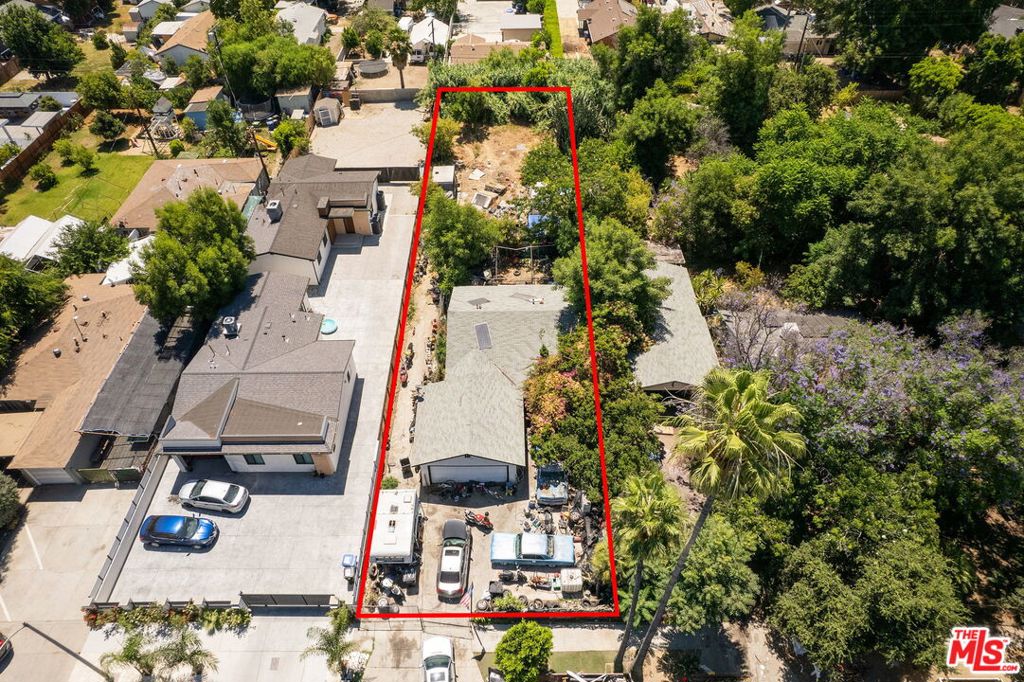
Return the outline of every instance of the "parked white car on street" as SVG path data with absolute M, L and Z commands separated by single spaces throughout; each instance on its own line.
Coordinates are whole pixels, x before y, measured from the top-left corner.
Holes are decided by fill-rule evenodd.
M 452 643 L 450 639 L 443 637 L 433 637 L 423 641 L 423 660 L 424 682 L 454 682 L 456 678 L 455 674 Z
M 182 504 L 197 508 L 233 513 L 241 511 L 249 498 L 249 494 L 246 488 L 240 485 L 217 481 L 204 480 L 189 481 L 182 485 L 177 494 Z

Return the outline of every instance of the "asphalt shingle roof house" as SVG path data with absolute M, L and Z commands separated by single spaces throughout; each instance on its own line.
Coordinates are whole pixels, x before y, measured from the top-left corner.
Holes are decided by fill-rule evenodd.
M 204 187 L 215 189 L 223 198 L 233 201 L 241 210 L 249 197 L 261 194 L 266 188 L 269 181 L 258 158 L 229 159 L 158 160 L 153 163 L 109 222 L 125 232 L 136 230 L 142 234 L 150 234 L 158 228 L 155 210 L 172 201 L 185 201 L 194 190 Z
M 635 6 L 625 0 L 593 0 L 581 5 L 577 12 L 577 16 L 580 30 L 585 30 L 591 43 L 599 43 L 611 46 L 615 45 L 618 33 L 623 27 L 635 25 L 637 16 L 637 10 Z
M 250 272 L 287 272 L 307 277 L 311 283 L 319 283 L 335 240 L 346 234 L 372 235 L 379 233 L 378 188 L 378 171 L 334 171 L 335 159 L 309 154 L 288 160 L 267 190 L 266 201 L 254 210 L 246 229 L 254 241 L 256 257 L 250 267 Z
M 661 304 L 658 324 L 653 336 L 654 345 L 637 357 L 635 363 L 635 374 L 642 388 L 649 391 L 687 391 L 699 386 L 708 372 L 718 365 L 717 353 L 705 320 L 700 311 L 687 270 L 680 265 L 659 261 L 653 270 L 647 272 L 651 277 L 669 277 L 670 294 Z
M 411 457 L 412 464 L 420 467 L 421 483 L 427 485 L 448 481 L 517 482 L 527 464 L 525 415 L 521 385 L 543 345 L 555 347 L 559 330 L 567 326 L 569 313 L 562 293 L 551 286 L 535 285 L 455 287 L 447 316 L 447 363 L 445 380 L 425 386 L 423 402 L 418 409 L 416 434 Z
M 301 1 L 291 3 L 278 12 L 277 19 L 289 23 L 292 33 L 299 44 L 312 45 L 319 45 L 322 41 L 324 35 L 327 30 L 326 18 L 327 14 L 324 10 Z
M 160 453 L 175 457 L 184 470 L 192 457 L 223 456 L 232 470 L 253 472 L 304 471 L 332 474 L 337 468 L 349 408 L 357 375 L 352 358 L 353 340 L 324 340 L 320 333 L 323 316 L 310 311 L 306 299 L 307 277 L 277 272 L 251 275 L 242 293 L 224 309 L 203 344 L 182 375 L 172 411 L 161 435 Z
M 12 371 L 0 381 L 0 457 L 12 457 L 8 469 L 20 471 L 34 485 L 81 482 L 80 470 L 94 467 L 103 437 L 81 431 L 81 425 L 143 319 L 145 308 L 136 301 L 130 286 L 103 286 L 103 273 L 68 278 L 69 299 L 52 322 L 39 330 L 24 343 Z

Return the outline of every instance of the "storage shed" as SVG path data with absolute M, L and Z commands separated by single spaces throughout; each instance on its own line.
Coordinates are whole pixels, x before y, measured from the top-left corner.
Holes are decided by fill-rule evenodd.
M 313 107 L 313 114 L 318 125 L 323 127 L 335 125 L 342 119 L 342 109 L 340 101 L 333 98 L 326 97 L 318 100 Z

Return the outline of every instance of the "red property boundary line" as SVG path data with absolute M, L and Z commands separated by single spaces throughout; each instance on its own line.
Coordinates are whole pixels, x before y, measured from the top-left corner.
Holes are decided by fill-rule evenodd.
M 576 209 L 580 242 L 583 281 L 600 463 L 606 531 L 612 587 L 613 611 L 537 612 L 416 612 L 380 613 L 363 611 L 363 605 L 366 589 L 367 571 L 362 569 L 356 604 L 356 617 L 362 619 L 414 619 L 431 618 L 466 619 L 475 617 L 498 618 L 617 618 L 621 615 L 616 574 L 602 417 L 587 260 L 579 168 L 571 91 L 569 87 L 539 87 L 441 87 L 436 90 L 425 164 L 405 285 L 397 346 L 398 350 L 403 349 L 407 317 L 414 281 L 414 275 L 428 184 L 431 177 L 432 158 L 442 96 L 447 93 L 485 92 L 490 93 L 522 92 L 535 93 L 563 93 L 566 97 L 571 156 L 574 179 Z M 391 422 L 397 389 L 401 352 L 396 352 L 394 358 L 375 484 L 368 525 L 362 553 L 363 565 L 369 556 L 388 443 L 391 436 Z

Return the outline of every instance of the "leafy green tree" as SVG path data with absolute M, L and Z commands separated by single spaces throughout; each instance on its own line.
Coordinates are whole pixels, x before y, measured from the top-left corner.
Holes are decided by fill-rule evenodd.
M 118 42 L 112 42 L 110 45 L 111 52 L 110 53 L 110 62 L 113 69 L 119 69 L 124 64 L 127 59 L 127 51 Z
M 273 140 L 286 158 L 292 151 L 297 149 L 301 152 L 307 151 L 309 147 L 309 138 L 305 121 L 289 119 L 281 122 L 275 129 L 272 134 Z
M 125 125 L 121 120 L 112 114 L 105 110 L 100 110 L 96 112 L 92 125 L 91 124 L 89 129 L 91 133 L 100 137 L 109 142 L 117 139 L 125 130 Z
M 937 113 L 942 101 L 954 93 L 957 89 L 963 77 L 961 65 L 948 56 L 933 57 L 929 55 L 913 65 L 909 71 L 909 82 L 907 92 L 918 111 L 924 114 L 933 115 Z
M 756 139 L 758 131 L 769 113 L 770 91 L 778 70 L 778 62 L 781 57 L 783 36 L 779 31 L 762 31 L 760 18 L 751 12 L 739 18 L 735 23 L 732 33 L 726 41 L 726 52 L 720 55 L 715 63 L 709 97 L 710 106 L 728 125 L 732 138 L 741 148 L 750 148 Z
M 8 528 L 19 515 L 22 506 L 17 485 L 13 478 L 0 472 L 0 528 Z M 0 339 L 2 339 L 2 332 L 0 332 Z
M 422 228 L 425 251 L 438 275 L 439 287 L 447 297 L 455 286 L 468 283 L 474 270 L 481 266 L 491 254 L 492 249 L 501 240 L 504 229 L 502 223 L 486 215 L 473 206 L 460 204 L 454 199 L 448 198 L 438 186 L 432 185 L 428 190 Z
M 811 660 L 825 670 L 834 670 L 854 660 L 859 653 L 858 641 L 868 628 L 869 620 L 866 607 L 860 594 L 852 587 L 846 584 L 836 569 L 817 552 L 818 546 L 807 542 L 788 559 L 786 570 L 786 589 L 773 606 L 771 622 L 783 632 L 795 638 L 808 650 Z
M 758 577 L 748 564 L 752 559 L 758 544 L 757 539 L 751 532 L 735 528 L 721 514 L 712 514 L 696 543 L 669 602 L 670 619 L 673 627 L 683 632 L 694 633 L 704 627 L 747 616 L 753 608 L 760 587 Z M 666 566 L 662 576 L 669 571 Z
M 621 670 L 623 658 L 631 637 L 636 615 L 636 606 L 641 587 L 644 563 L 648 556 L 655 556 L 667 550 L 681 535 L 682 506 L 678 495 L 666 482 L 660 472 L 653 472 L 643 476 L 633 476 L 626 480 L 623 494 L 612 501 L 612 509 L 615 520 L 616 543 L 620 550 L 632 557 L 634 561 L 634 574 L 629 608 L 625 620 L 625 628 L 615 660 L 616 670 Z
M 521 621 L 507 630 L 495 650 L 495 665 L 502 673 L 507 682 L 538 682 L 540 675 L 547 670 L 547 663 L 553 647 L 553 636 L 551 630 L 533 621 Z
M 299 45 L 293 35 L 266 34 L 249 40 L 225 37 L 221 41 L 220 58 L 219 63 L 223 64 L 223 77 L 230 81 L 237 96 L 246 97 L 270 98 L 276 90 L 304 86 L 326 87 L 333 78 L 335 71 L 334 57 L 327 48 L 317 45 Z
M 123 99 L 122 86 L 113 69 L 105 68 L 84 74 L 79 78 L 76 90 L 85 105 L 95 109 L 107 111 L 121 107 Z
M 38 111 L 57 112 L 63 108 L 59 102 L 53 97 L 45 94 L 38 102 Z
M 462 130 L 462 124 L 450 118 L 440 116 L 437 120 L 434 140 L 432 164 L 452 164 L 455 160 L 455 142 Z M 431 129 L 430 124 L 424 123 L 413 128 L 413 132 L 425 147 L 429 144 Z
M 0 145 L 0 166 L 2 166 L 15 157 L 21 152 L 21 147 L 11 142 Z
M 865 564 L 863 576 L 856 587 L 866 608 L 875 643 L 872 648 L 891 665 L 907 662 L 925 668 L 943 663 L 944 642 L 952 628 L 967 619 L 967 611 L 960 602 L 949 579 L 947 561 L 939 552 L 912 539 L 899 539 L 886 545 Z
M 49 271 L 39 273 L 26 270 L 23 264 L 0 254 L 0 368 L 9 366 L 14 357 L 13 350 L 25 333 L 44 322 L 61 309 L 66 297 L 67 287 L 56 273 Z
M 81 167 L 83 174 L 91 173 L 95 170 L 96 162 L 96 153 L 82 145 L 76 145 L 73 151 L 72 156 L 74 163 Z
M 314 641 L 301 653 L 301 658 L 305 659 L 312 656 L 323 656 L 326 660 L 326 665 L 331 672 L 338 675 L 343 674 L 346 669 L 348 656 L 355 648 L 355 643 L 347 637 L 351 621 L 351 613 L 347 606 L 341 606 L 328 613 L 330 623 L 327 628 L 319 627 L 312 627 L 307 630 L 307 638 Z
M 241 156 L 249 146 L 249 141 L 244 124 L 234 120 L 234 112 L 228 103 L 222 100 L 215 100 L 209 103 L 207 110 L 207 130 L 204 141 L 215 154 L 225 154 L 231 157 Z
M 768 374 L 762 372 L 734 371 L 717 368 L 708 373 L 698 393 L 696 410 L 679 419 L 677 452 L 688 459 L 691 487 L 706 496 L 700 513 L 670 575 L 656 612 L 647 629 L 632 668 L 634 675 L 642 673 L 643 664 L 672 595 L 686 566 L 691 550 L 708 518 L 716 498 L 734 499 L 747 494 L 762 498 L 776 494 L 785 486 L 793 461 L 805 453 L 805 440 L 799 433 L 786 430 L 786 425 L 800 422 L 801 415 L 792 404 L 775 401 L 770 393 Z
M 619 301 L 631 303 L 646 329 L 651 329 L 656 321 L 658 305 L 668 294 L 668 281 L 664 278 L 651 278 L 644 272 L 654 267 L 654 259 L 641 238 L 633 231 L 625 228 L 616 220 L 608 218 L 589 227 L 587 237 L 587 262 L 592 306 Z M 573 254 L 555 260 L 553 273 L 556 283 L 565 289 L 566 300 L 578 310 L 584 310 L 584 298 L 581 250 L 578 244 Z
M 1024 316 L 1021 306 L 1022 283 L 1016 275 L 1024 261 L 1021 241 L 1012 236 L 1020 231 L 1021 204 L 1019 194 L 1002 190 L 1010 183 L 1018 182 L 1024 172 L 1020 155 L 1024 152 L 1021 122 L 1017 117 L 1003 115 L 970 126 L 944 146 L 929 145 L 906 157 L 887 172 L 873 175 L 850 203 L 852 221 L 828 231 L 823 240 L 810 246 L 804 265 L 795 269 L 788 282 L 791 294 L 816 305 L 853 304 L 893 321 L 909 321 L 921 327 L 933 327 L 951 314 L 968 309 L 990 313 L 1000 335 L 1009 332 Z
M 171 202 L 157 210 L 158 229 L 154 242 L 142 250 L 142 264 L 134 274 L 136 299 L 149 307 L 154 316 L 163 321 L 173 320 L 189 309 L 200 319 L 209 319 L 241 289 L 247 276 L 249 263 L 254 257 L 252 241 L 245 233 L 246 219 L 233 202 L 222 199 L 214 189 L 196 189 L 185 202 Z
M 342 43 L 343 47 L 347 52 L 351 52 L 359 47 L 361 43 L 361 38 L 358 32 L 351 26 L 346 26 L 342 32 Z
M 897 4 L 883 0 L 810 0 L 809 4 L 815 13 L 820 31 L 837 33 L 837 47 L 841 54 L 843 64 L 858 73 L 867 76 L 883 74 L 901 79 L 915 62 L 926 55 L 929 49 L 938 44 L 958 45 L 972 42 L 987 30 L 988 19 L 1000 0 L 906 0 Z
M 353 30 L 359 35 L 361 39 L 371 32 L 376 32 L 384 35 L 388 34 L 395 28 L 397 28 L 397 22 L 392 14 L 383 10 L 376 8 L 366 8 L 355 17 L 350 25 Z
M 741 193 L 740 187 L 755 167 L 754 163 L 742 155 L 736 154 L 725 157 L 707 159 L 697 168 L 674 182 L 659 196 L 654 213 L 653 232 L 660 240 L 678 244 L 690 258 L 717 260 L 733 253 L 738 235 L 738 226 L 748 220 L 752 209 Z
M 9 6 L 0 15 L 0 40 L 17 56 L 22 67 L 28 70 L 35 76 L 43 75 L 47 78 L 68 74 L 85 56 L 69 32 L 47 18 L 38 9 L 19 6 Z
M 964 74 L 962 85 L 964 91 L 971 94 L 980 102 L 994 104 L 1001 104 L 1021 90 L 1021 83 L 1024 78 L 1024 37 L 1020 34 L 1011 39 L 992 33 L 986 33 L 979 38 L 972 50 L 968 51 L 963 58 Z
M 708 44 L 693 31 L 692 21 L 684 10 L 678 9 L 668 14 L 663 14 L 656 8 L 640 7 L 635 25 L 622 27 L 618 34 L 615 52 L 607 54 L 605 72 L 613 76 L 619 108 L 627 112 L 659 79 L 671 85 L 700 59 L 708 55 L 710 50 Z
M 36 184 L 37 189 L 44 192 L 57 184 L 58 179 L 52 168 L 44 162 L 39 162 L 30 167 L 29 176 Z
M 831 104 L 837 92 L 838 78 L 835 71 L 831 68 L 813 61 L 809 61 L 799 69 L 779 67 L 776 72 L 768 92 L 768 112 L 774 115 L 785 109 L 802 105 L 813 118 L 817 118 L 825 108 Z
M 638 164 L 643 172 L 656 186 L 667 174 L 666 165 L 671 155 L 682 152 L 691 143 L 699 116 L 698 110 L 682 97 L 674 95 L 664 81 L 659 80 L 635 102 L 632 111 L 621 116 L 615 133 L 632 147 Z
M 129 251 L 128 240 L 107 224 L 97 221 L 83 221 L 82 223 L 65 229 L 56 241 L 56 268 L 64 276 L 105 271 L 110 264 L 126 257 Z
M 612 217 L 637 231 L 646 223 L 652 196 L 651 186 L 641 175 L 638 168 L 633 165 L 631 150 L 624 144 L 589 138 L 579 144 L 578 154 L 582 203 L 587 214 L 599 218 Z M 573 218 L 573 229 L 577 227 Z M 575 219 L 575 204 L 573 208 Z
M 192 55 L 182 64 L 181 72 L 184 76 L 189 86 L 195 90 L 205 87 L 209 83 L 212 74 L 208 63 L 196 55 Z

